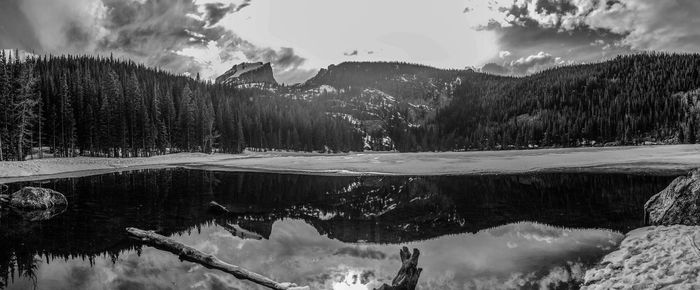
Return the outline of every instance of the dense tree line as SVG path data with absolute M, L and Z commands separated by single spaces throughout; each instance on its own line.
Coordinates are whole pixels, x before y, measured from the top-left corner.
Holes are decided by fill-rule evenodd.
M 534 75 L 516 78 L 482 74 L 473 74 L 465 78 L 455 91 L 454 98 L 450 104 L 437 111 L 436 117 L 425 125 L 418 128 L 409 127 L 399 118 L 395 118 L 389 132 L 398 149 L 404 151 L 429 150 L 457 150 L 527 148 L 547 146 L 564 147 L 590 145 L 636 145 L 644 143 L 696 143 L 700 134 L 699 118 L 700 102 L 700 55 L 650 53 L 618 57 L 602 63 L 569 66 L 551 69 Z
M 124 157 L 141 156 L 185 151 L 210 152 L 240 152 L 246 148 L 262 150 L 273 149 L 336 151 L 362 150 L 362 136 L 355 126 L 344 120 L 328 116 L 321 109 L 275 95 L 269 91 L 252 89 L 242 90 L 173 74 L 112 58 L 81 56 L 48 56 L 20 59 L 16 51 L 14 57 L 1 52 L 0 57 L 0 160 L 21 160 L 37 147 L 48 147 L 54 156 L 74 156 L 78 155 Z
M 608 144 L 617 145 L 651 143 L 696 143 L 700 137 L 700 56 L 656 53 L 622 56 L 606 62 L 557 68 L 526 77 L 507 77 L 478 73 L 471 70 L 442 70 L 405 63 L 344 63 L 322 71 L 304 85 L 295 87 L 252 87 L 241 89 L 173 74 L 112 58 L 81 56 L 44 57 L 21 59 L 2 53 L 0 57 L 0 160 L 19 160 L 32 153 L 32 148 L 43 147 L 56 156 L 146 156 L 171 152 L 240 152 L 246 148 L 310 151 L 361 151 L 367 142 L 373 150 L 425 151 L 557 147 Z M 311 99 L 293 95 L 324 84 L 334 86 L 338 92 L 323 92 Z M 383 99 L 364 94 L 366 88 L 375 88 L 397 98 L 397 102 L 389 106 L 382 105 Z M 435 110 L 416 109 L 415 103 L 431 105 Z M 372 121 L 358 124 L 357 117 Z

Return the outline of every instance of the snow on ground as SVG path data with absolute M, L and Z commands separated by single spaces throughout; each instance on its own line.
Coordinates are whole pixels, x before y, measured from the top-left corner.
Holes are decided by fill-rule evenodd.
M 700 167 L 700 145 L 664 145 L 666 146 L 610 147 L 494 151 L 401 153 L 389 152 L 374 152 L 335 154 L 281 152 L 247 152 L 243 154 L 216 154 L 184 153 L 146 158 L 127 158 L 123 159 L 82 157 L 33 160 L 18 162 L 0 162 L 0 181 L 51 178 L 58 174 L 74 176 L 133 169 L 172 167 L 177 166 L 217 170 L 278 172 L 293 173 L 358 175 L 364 174 L 411 175 L 446 175 L 502 173 L 517 173 L 541 171 L 631 172 L 658 172 L 677 173 Z
M 669 226 L 647 227 L 634 230 L 628 233 L 622 242 L 619 249 L 609 254 L 594 268 L 586 271 L 583 289 L 696 289 L 700 283 L 700 251 L 697 246 L 700 241 L 700 226 Z
M 64 177 L 59 175 L 74 176 L 89 175 L 97 173 L 134 169 L 164 167 L 190 163 L 208 162 L 225 158 L 230 158 L 233 156 L 221 155 L 211 155 L 199 153 L 181 153 L 177 154 L 138 158 L 96 158 L 88 157 L 36 159 L 18 162 L 0 162 L 0 183 L 12 181 L 12 179 L 25 180 L 21 177 L 34 177 L 28 179 L 43 179 L 40 177 Z

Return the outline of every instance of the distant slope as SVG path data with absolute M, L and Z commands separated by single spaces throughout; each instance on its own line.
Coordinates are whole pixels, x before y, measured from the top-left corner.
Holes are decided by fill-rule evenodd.
M 317 75 L 306 82 L 304 87 L 317 87 L 323 85 L 327 85 L 339 88 L 374 88 L 406 100 L 424 100 L 429 97 L 434 97 L 434 93 L 441 90 L 458 78 L 475 74 L 470 70 L 444 70 L 422 65 L 394 62 L 346 62 L 336 65 L 332 65 L 325 69 L 321 69 Z
M 323 104 L 330 115 L 352 121 L 365 136 L 365 148 L 375 150 L 389 150 L 398 149 L 390 134 L 391 122 L 399 121 L 417 127 L 424 126 L 428 120 L 432 119 L 437 109 L 448 105 L 452 100 L 454 90 L 464 79 L 478 74 L 470 70 L 446 70 L 420 65 L 395 62 L 346 62 L 320 70 L 317 75 L 303 84 L 295 86 L 288 91 L 287 97 Z

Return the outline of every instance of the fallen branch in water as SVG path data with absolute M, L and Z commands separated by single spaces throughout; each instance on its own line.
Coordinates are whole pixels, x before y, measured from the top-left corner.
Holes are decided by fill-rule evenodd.
M 209 204 L 209 210 L 217 214 L 227 214 L 231 212 L 225 207 L 218 203 L 214 201 L 211 201 Z
M 414 249 L 412 255 L 407 247 L 403 247 L 400 251 L 400 254 L 402 265 L 396 276 L 393 280 L 391 285 L 383 284 L 378 290 L 415 290 L 422 270 L 422 268 L 417 268 L 417 264 L 420 253 L 418 249 Z
M 239 279 L 248 280 L 255 283 L 272 289 L 283 290 L 308 290 L 308 287 L 300 287 L 292 283 L 279 283 L 269 278 L 238 266 L 227 263 L 210 254 L 207 254 L 169 238 L 158 234 L 152 231 L 146 231 L 135 228 L 127 228 L 126 230 L 131 237 L 162 250 L 178 255 L 181 259 L 197 263 L 207 268 L 220 270 L 230 274 Z

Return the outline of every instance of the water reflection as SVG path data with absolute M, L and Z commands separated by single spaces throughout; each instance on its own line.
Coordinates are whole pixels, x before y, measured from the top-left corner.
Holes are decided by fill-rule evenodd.
M 422 251 L 420 264 L 424 269 L 420 282 L 421 289 L 476 289 L 549 287 L 570 285 L 581 281 L 584 269 L 619 242 L 623 235 L 607 230 L 570 230 L 532 223 L 516 223 L 478 232 L 446 236 L 431 240 L 408 243 Z M 285 219 L 274 223 L 269 240 L 253 240 L 236 237 L 214 224 L 203 227 L 199 233 L 176 236 L 178 240 L 203 251 L 213 253 L 225 260 L 242 265 L 280 280 L 309 285 L 314 289 L 371 289 L 391 280 L 400 265 L 397 245 L 345 243 L 319 234 L 315 228 L 301 220 Z M 162 289 L 179 288 L 202 289 L 255 289 L 255 285 L 238 280 L 220 272 L 208 270 L 194 264 L 179 261 L 175 256 L 150 248 L 144 248 L 140 258 L 133 250 L 119 254 L 116 263 L 105 257 L 96 258 L 92 267 L 81 259 L 69 259 L 40 265 L 37 275 L 41 289 Z M 10 289 L 21 289 L 32 284 L 22 281 L 11 286 Z
M 34 278 L 40 289 L 210 289 L 227 288 L 250 289 L 251 284 L 180 261 L 175 257 L 151 248 L 137 246 L 125 237 L 124 228 L 128 226 L 157 230 L 202 250 L 216 253 L 226 260 L 282 280 L 315 286 L 321 289 L 362 289 L 391 280 L 399 267 L 398 244 L 416 247 L 422 251 L 420 264 L 424 269 L 421 280 L 422 289 L 507 288 L 538 288 L 540 284 L 577 283 L 587 265 L 609 251 L 622 238 L 619 233 L 638 226 L 642 220 L 642 206 L 646 199 L 667 185 L 673 177 L 628 175 L 552 174 L 489 176 L 407 177 L 337 177 L 250 173 L 229 173 L 179 169 L 175 170 L 150 170 L 10 185 L 12 190 L 30 184 L 52 188 L 65 193 L 70 203 L 66 212 L 48 221 L 29 222 L 6 211 L 0 219 L 0 282 L 13 290 L 31 287 Z M 214 199 L 238 213 L 223 220 L 207 213 L 206 204 Z M 606 228 L 614 230 L 581 230 L 572 228 Z

